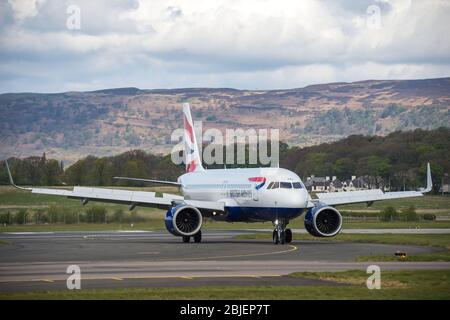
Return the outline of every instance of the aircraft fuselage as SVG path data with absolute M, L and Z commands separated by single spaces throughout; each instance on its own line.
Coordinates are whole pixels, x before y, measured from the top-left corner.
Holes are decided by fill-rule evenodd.
M 295 173 L 285 169 L 277 168 L 243 168 L 241 169 L 218 169 L 199 171 L 187 173 L 179 177 L 178 181 L 181 185 L 181 190 L 185 199 L 211 201 L 220 201 L 225 203 L 225 219 L 229 221 L 274 221 L 274 218 L 287 219 L 292 219 L 302 214 L 307 205 L 308 193 L 301 180 Z

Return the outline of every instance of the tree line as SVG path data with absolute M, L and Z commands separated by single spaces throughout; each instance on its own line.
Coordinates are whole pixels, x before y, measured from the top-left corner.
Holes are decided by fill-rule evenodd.
M 438 191 L 445 176 L 450 170 L 450 162 L 448 154 L 450 147 L 450 128 L 439 128 L 428 131 L 419 129 L 405 132 L 395 132 L 385 136 L 373 136 L 353 135 L 338 141 L 305 148 L 290 147 L 280 142 L 280 167 L 286 168 L 295 172 L 304 179 L 309 175 L 324 176 L 336 176 L 343 181 L 353 175 L 364 176 L 371 187 L 380 187 L 389 186 L 391 190 L 413 189 L 424 185 L 427 161 L 431 163 L 434 189 Z M 134 182 L 113 180 L 114 176 L 138 177 L 173 181 L 184 172 L 184 166 L 172 164 L 170 155 L 155 155 L 139 150 L 133 150 L 116 156 L 104 157 L 89 156 L 78 161 L 65 170 L 61 162 L 44 157 L 31 157 L 22 159 L 10 158 L 9 163 L 16 183 L 22 185 L 81 185 L 114 186 L 140 186 L 144 185 Z M 3 164 L 0 168 L 0 184 L 9 184 L 8 175 Z M 224 165 L 204 166 L 210 169 L 224 167 Z M 243 167 L 259 166 L 247 164 Z M 224 148 L 224 157 L 226 157 L 226 148 Z
M 428 131 L 419 129 L 404 132 L 398 131 L 385 136 L 373 136 L 353 135 L 333 143 L 326 143 L 305 148 L 299 148 L 295 147 L 289 148 L 281 159 L 281 166 L 291 169 L 304 178 L 312 174 L 319 176 L 336 176 L 340 179 L 348 179 L 351 175 L 364 176 L 372 187 L 390 186 L 391 190 L 413 189 L 424 185 L 426 174 L 426 163 L 430 161 L 432 173 L 434 190 L 439 191 L 444 176 L 450 172 L 450 160 L 448 151 L 450 150 L 450 129 L 442 127 L 437 129 Z

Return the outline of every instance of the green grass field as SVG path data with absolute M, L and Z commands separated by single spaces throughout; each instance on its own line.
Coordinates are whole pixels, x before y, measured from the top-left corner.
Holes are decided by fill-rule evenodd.
M 92 289 L 83 289 L 76 291 L 52 291 L 13 293 L 0 293 L 0 299 L 131 299 L 184 299 L 188 300 L 203 299 L 330 299 L 342 300 L 347 299 L 441 299 L 450 300 L 450 270 L 428 270 L 424 271 L 381 271 L 381 289 L 368 290 L 366 286 L 366 281 L 369 275 L 362 271 L 355 271 L 328 273 L 296 273 L 290 276 L 295 277 L 302 277 L 332 281 L 347 284 L 343 286 L 237 286 L 217 286 L 182 288 L 143 288 L 109 289 L 96 290 Z

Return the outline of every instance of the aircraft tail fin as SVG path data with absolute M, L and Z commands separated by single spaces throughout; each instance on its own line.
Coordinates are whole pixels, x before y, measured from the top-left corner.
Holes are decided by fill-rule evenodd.
M 184 140 L 184 152 L 186 167 L 186 172 L 203 171 L 204 169 L 201 164 L 201 160 L 196 138 L 195 134 L 193 121 L 191 116 L 190 107 L 188 103 L 183 103 L 183 112 L 184 134 L 183 138 Z

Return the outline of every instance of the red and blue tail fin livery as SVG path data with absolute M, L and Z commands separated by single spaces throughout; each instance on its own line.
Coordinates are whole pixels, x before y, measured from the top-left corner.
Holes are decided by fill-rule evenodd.
M 202 171 L 204 170 L 201 164 L 201 160 L 197 143 L 192 119 L 190 111 L 190 107 L 188 103 L 184 103 L 183 106 L 184 139 L 184 148 L 186 168 L 186 172 Z

